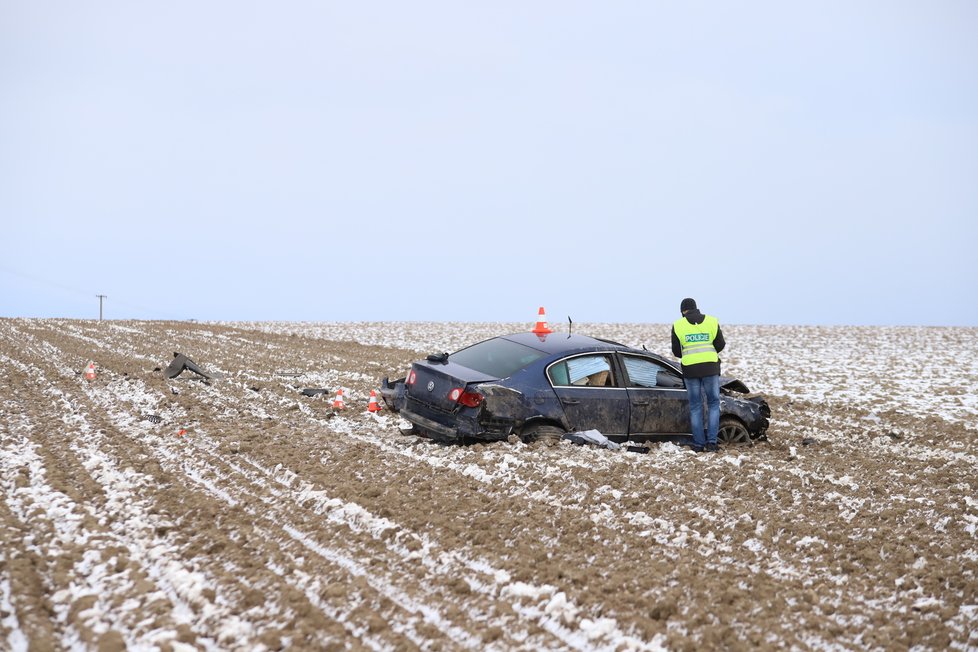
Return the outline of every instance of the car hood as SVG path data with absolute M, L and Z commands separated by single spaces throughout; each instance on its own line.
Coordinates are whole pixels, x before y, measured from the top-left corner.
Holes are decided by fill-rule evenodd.
M 747 386 L 740 380 L 733 378 L 721 376 L 720 379 L 720 386 L 731 391 L 746 394 L 750 392 Z

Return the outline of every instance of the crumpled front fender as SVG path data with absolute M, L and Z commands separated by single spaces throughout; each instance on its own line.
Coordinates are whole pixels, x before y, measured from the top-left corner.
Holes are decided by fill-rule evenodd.
M 749 393 L 750 391 L 744 383 L 738 379 L 722 376 L 720 378 L 720 384 L 721 388 L 734 392 L 745 394 Z
M 400 411 L 404 407 L 405 399 L 405 377 L 390 383 L 387 377 L 384 377 L 381 383 L 380 393 L 383 400 L 388 409 L 395 413 Z

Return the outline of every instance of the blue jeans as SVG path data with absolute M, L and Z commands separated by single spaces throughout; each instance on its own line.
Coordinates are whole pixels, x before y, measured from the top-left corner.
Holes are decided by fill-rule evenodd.
M 716 444 L 719 427 L 720 410 L 719 379 L 718 375 L 701 378 L 686 378 L 685 383 L 689 400 L 690 418 L 694 447 L 703 447 L 707 444 Z M 704 393 L 707 402 L 708 416 L 706 438 L 704 442 L 703 405 Z

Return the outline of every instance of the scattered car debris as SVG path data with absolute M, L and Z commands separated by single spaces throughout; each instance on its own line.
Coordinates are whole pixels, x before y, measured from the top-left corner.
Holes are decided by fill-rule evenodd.
M 646 454 L 650 452 L 650 447 L 646 446 L 642 446 L 628 445 L 626 447 L 626 451 L 636 453 Z
M 613 450 L 621 449 L 621 445 L 608 439 L 605 435 L 596 430 L 588 430 L 581 432 L 566 433 L 561 437 L 578 445 L 592 444 Z
M 813 445 L 816 443 L 816 439 L 811 437 L 807 437 L 802 439 L 802 445 L 804 446 L 808 446 Z
M 891 438 L 891 439 L 895 441 L 899 441 L 905 438 L 903 434 L 895 431 L 887 432 L 887 436 Z
M 152 423 L 157 424 L 161 423 L 164 420 L 160 416 L 151 414 L 149 415 L 143 415 L 143 419 Z
M 222 374 L 215 372 L 210 372 L 206 371 L 199 366 L 192 360 L 181 353 L 174 352 L 174 359 L 164 371 L 164 375 L 169 379 L 177 378 L 184 370 L 189 370 L 208 380 L 223 378 Z
M 330 392 L 330 390 L 325 388 L 306 388 L 301 390 L 302 394 L 306 396 L 313 397 L 319 395 L 325 394 Z

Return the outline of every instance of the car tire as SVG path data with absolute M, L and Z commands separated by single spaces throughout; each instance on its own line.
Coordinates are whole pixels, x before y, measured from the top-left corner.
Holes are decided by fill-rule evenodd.
M 751 444 L 750 433 L 742 422 L 738 418 L 728 416 L 720 419 L 718 435 L 718 443 L 731 444 Z
M 554 445 L 559 442 L 565 432 L 562 428 L 549 424 L 532 424 L 523 429 L 521 438 L 525 444 L 533 444 L 538 443 L 544 445 Z

